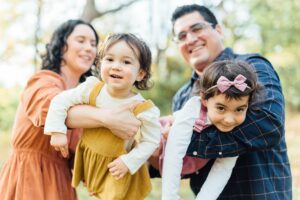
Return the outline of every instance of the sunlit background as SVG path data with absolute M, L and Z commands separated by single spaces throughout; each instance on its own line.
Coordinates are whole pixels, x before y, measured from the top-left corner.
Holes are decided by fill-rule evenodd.
M 110 32 L 131 32 L 137 34 L 145 40 L 151 48 L 153 55 L 153 76 L 154 88 L 144 93 L 146 97 L 151 98 L 161 109 L 162 114 L 167 114 L 171 112 L 171 99 L 178 88 L 189 78 L 191 71 L 190 67 L 183 61 L 178 52 L 176 46 L 172 41 L 171 24 L 170 19 L 172 13 L 176 7 L 184 4 L 197 3 L 202 4 L 210 8 L 216 15 L 224 29 L 226 46 L 230 46 L 239 53 L 254 52 L 261 53 L 271 61 L 279 74 L 282 84 L 286 102 L 286 135 L 293 176 L 294 200 L 300 199 L 300 113 L 300 69 L 299 65 L 300 57 L 300 0 L 294 0 L 206 0 L 200 1 L 182 0 L 38 0 L 0 0 L 0 147 L 1 151 L 0 158 L 0 170 L 10 151 L 9 141 L 11 128 L 20 92 L 31 75 L 40 68 L 41 63 L 40 54 L 44 52 L 45 46 L 55 28 L 68 19 L 75 18 L 82 18 L 92 23 L 102 39 Z M 153 191 L 147 199 L 159 199 L 160 191 L 160 179 L 153 180 Z M 181 195 L 185 200 L 193 199 L 187 181 L 182 181 Z M 84 187 L 79 187 L 78 192 L 80 199 L 89 199 Z

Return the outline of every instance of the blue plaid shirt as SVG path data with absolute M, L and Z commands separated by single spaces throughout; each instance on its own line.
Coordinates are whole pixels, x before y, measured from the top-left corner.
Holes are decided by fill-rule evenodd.
M 292 180 L 290 167 L 285 139 L 284 116 L 285 118 L 284 103 L 284 98 L 282 92 L 279 78 L 269 61 L 257 54 L 251 54 L 239 55 L 234 53 L 230 48 L 226 48 L 219 56 L 216 60 L 242 60 L 252 64 L 260 82 L 264 87 L 265 96 L 259 110 L 253 110 L 249 109 L 244 123 L 227 134 L 222 134 L 213 126 L 202 131 L 201 134 L 194 133 L 189 147 L 187 151 L 187 155 L 212 159 L 207 166 L 202 169 L 195 174 L 191 175 L 190 180 L 191 187 L 195 194 L 198 192 L 206 178 L 215 158 L 236 156 L 239 155 L 236 165 L 233 170 L 231 177 L 218 199 L 231 200 L 239 199 L 246 200 L 292 200 Z M 190 81 L 177 92 L 173 100 L 173 110 L 175 111 L 181 108 L 187 100 L 191 97 L 194 83 L 198 77 L 195 72 Z

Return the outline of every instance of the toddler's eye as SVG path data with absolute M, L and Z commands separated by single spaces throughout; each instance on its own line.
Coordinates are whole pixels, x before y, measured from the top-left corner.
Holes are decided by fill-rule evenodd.
M 114 60 L 111 58 L 105 58 L 106 61 L 112 62 Z
M 247 109 L 245 108 L 239 108 L 235 111 L 239 112 L 243 112 Z
M 219 111 L 224 111 L 226 109 L 224 108 L 225 107 L 219 106 L 215 108 Z

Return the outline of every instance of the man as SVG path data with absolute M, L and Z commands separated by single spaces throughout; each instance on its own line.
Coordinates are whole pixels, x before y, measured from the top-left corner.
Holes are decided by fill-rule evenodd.
M 284 100 L 278 75 L 277 74 L 269 61 L 257 54 L 252 54 L 242 55 L 236 54 L 229 48 L 225 48 L 222 41 L 223 38 L 222 29 L 214 15 L 210 10 L 203 6 L 194 4 L 179 7 L 175 10 L 172 16 L 173 32 L 175 41 L 177 42 L 179 50 L 183 57 L 192 67 L 194 71 L 190 81 L 177 92 L 173 100 L 173 111 L 180 109 L 188 99 L 192 96 L 195 80 L 200 77 L 204 69 L 210 64 L 215 61 L 233 59 L 242 60 L 252 64 L 257 74 L 259 80 L 265 88 L 265 95 L 260 106 L 260 110 L 255 111 L 248 111 L 245 122 L 240 126 L 236 128 L 229 134 L 223 134 L 214 127 L 209 127 L 200 134 L 193 133 L 192 141 L 187 152 L 188 156 L 193 156 L 212 159 L 208 165 L 190 177 L 190 184 L 194 193 L 197 194 L 206 177 L 215 158 L 224 157 L 230 157 L 240 155 L 230 179 L 226 186 L 218 198 L 232 200 L 236 199 L 275 200 L 288 200 L 292 199 L 292 190 L 290 165 L 288 159 L 285 138 L 284 119 L 285 115 L 284 110 Z

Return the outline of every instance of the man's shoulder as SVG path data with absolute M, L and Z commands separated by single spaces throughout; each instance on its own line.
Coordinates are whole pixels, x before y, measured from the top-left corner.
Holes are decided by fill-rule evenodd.
M 174 99 L 179 99 L 183 97 L 184 96 L 189 95 L 192 88 L 192 84 L 191 81 L 189 81 L 186 83 L 178 89 L 174 96 Z
M 177 111 L 177 110 L 181 109 L 184 104 L 189 98 L 191 95 L 192 89 L 192 85 L 191 81 L 189 81 L 180 88 L 175 94 L 173 98 L 173 102 L 172 109 L 173 111 Z
M 244 54 L 233 54 L 235 55 L 235 59 L 238 60 L 239 60 L 251 63 L 255 63 L 259 62 L 271 64 L 270 61 L 260 54 L 258 53 L 246 53 Z

